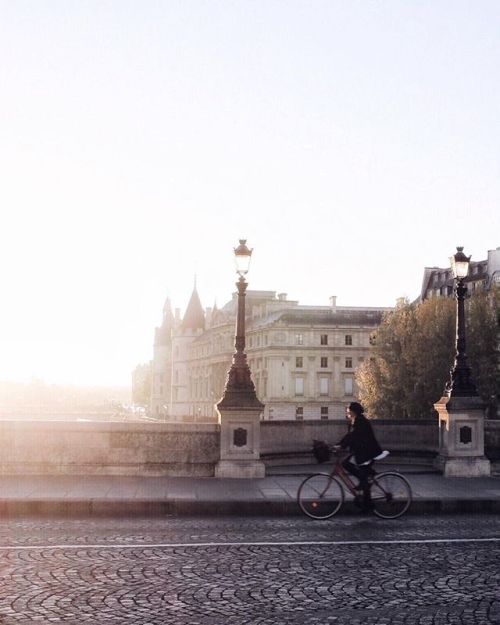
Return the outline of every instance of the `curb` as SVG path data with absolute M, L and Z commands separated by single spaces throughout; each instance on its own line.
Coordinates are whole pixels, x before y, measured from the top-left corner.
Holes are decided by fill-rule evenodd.
M 304 517 L 295 500 L 239 501 L 235 500 L 205 501 L 168 500 L 95 500 L 0 500 L 0 519 L 28 517 L 86 518 L 91 517 L 121 517 L 202 516 L 206 517 L 223 516 Z M 500 513 L 500 500 L 484 499 L 435 499 L 420 499 L 413 501 L 407 515 L 444 514 Z M 338 516 L 360 516 L 359 509 L 355 507 L 353 502 L 344 502 Z

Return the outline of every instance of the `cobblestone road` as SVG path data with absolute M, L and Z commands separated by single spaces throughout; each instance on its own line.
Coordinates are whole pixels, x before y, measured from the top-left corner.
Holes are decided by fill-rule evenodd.
M 60 521 L 14 521 L 0 523 L 0 624 L 10 625 L 38 623 L 105 624 L 177 625 L 366 624 L 432 625 L 500 623 L 500 522 L 493 516 L 476 517 L 432 517 L 384 522 L 374 519 L 345 518 L 324 523 L 298 519 L 183 519 Z

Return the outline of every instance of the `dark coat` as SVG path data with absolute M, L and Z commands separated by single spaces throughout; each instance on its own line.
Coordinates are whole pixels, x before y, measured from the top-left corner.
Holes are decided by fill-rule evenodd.
M 352 426 L 349 431 L 338 444 L 343 448 L 348 448 L 353 453 L 355 460 L 358 465 L 373 459 L 383 451 L 376 439 L 370 422 L 365 416 L 361 415 L 356 417 Z

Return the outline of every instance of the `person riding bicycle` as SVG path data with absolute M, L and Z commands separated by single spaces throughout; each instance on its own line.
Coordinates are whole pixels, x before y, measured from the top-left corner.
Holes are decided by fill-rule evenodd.
M 347 449 L 351 452 L 347 459 L 343 461 L 342 466 L 349 473 L 360 480 L 357 489 L 362 497 L 363 509 L 367 510 L 371 509 L 371 502 L 369 478 L 375 474 L 372 465 L 375 460 L 385 456 L 388 452 L 383 452 L 375 436 L 370 422 L 364 414 L 364 407 L 359 402 L 351 402 L 347 409 L 347 417 L 350 421 L 348 432 L 335 447 Z

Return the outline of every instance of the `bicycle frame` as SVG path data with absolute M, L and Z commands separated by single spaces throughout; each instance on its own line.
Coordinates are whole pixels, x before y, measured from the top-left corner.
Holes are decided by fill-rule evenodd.
M 351 476 L 347 472 L 342 465 L 342 462 L 351 455 L 348 453 L 340 454 L 335 454 L 336 460 L 330 473 L 330 477 L 337 477 L 354 497 L 357 495 L 356 490 L 356 486 L 353 481 Z

